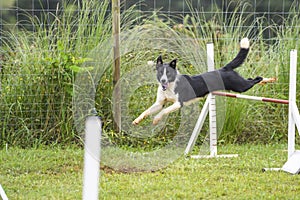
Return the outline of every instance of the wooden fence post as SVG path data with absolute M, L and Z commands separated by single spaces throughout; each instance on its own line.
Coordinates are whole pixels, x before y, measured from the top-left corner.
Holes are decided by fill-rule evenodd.
M 114 58 L 113 77 L 113 81 L 115 93 L 114 94 L 115 103 L 113 113 L 114 111 L 114 130 L 117 132 L 121 131 L 120 130 L 119 126 L 121 125 L 121 105 L 120 107 L 121 94 L 120 87 L 116 87 L 116 85 L 120 78 L 120 0 L 112 0 L 112 12 L 113 38 L 113 44 Z

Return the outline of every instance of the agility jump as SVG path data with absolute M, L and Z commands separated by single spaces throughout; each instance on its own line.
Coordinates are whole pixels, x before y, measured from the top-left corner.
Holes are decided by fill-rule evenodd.
M 184 153 L 186 155 L 190 154 L 194 146 L 208 113 L 209 113 L 209 120 L 210 142 L 210 155 L 202 156 L 204 155 L 200 155 L 190 156 L 193 158 L 201 158 L 224 157 L 237 157 L 237 154 L 219 155 L 217 153 L 217 128 L 216 109 L 216 105 L 215 96 L 222 96 L 234 98 L 238 98 L 258 101 L 281 104 L 285 104 L 289 105 L 288 120 L 288 159 L 282 168 L 264 168 L 263 171 L 270 170 L 282 170 L 294 174 L 300 173 L 300 150 L 295 150 L 295 144 L 296 126 L 300 135 L 300 117 L 298 108 L 296 102 L 296 86 L 297 64 L 297 51 L 293 49 L 290 53 L 290 70 L 289 93 L 289 100 L 261 97 L 238 94 L 223 92 L 216 91 L 209 94 L 204 104 L 191 136 L 188 144 Z M 214 55 L 213 44 L 207 44 L 207 57 L 208 71 L 214 70 Z
M 284 104 L 289 104 L 289 101 L 287 100 L 271 98 L 261 97 L 245 95 L 239 94 L 235 94 L 226 92 L 222 92 L 216 91 L 218 92 L 212 92 L 213 95 L 229 97 L 236 98 L 246 99 L 251 100 L 267 102 L 273 103 Z

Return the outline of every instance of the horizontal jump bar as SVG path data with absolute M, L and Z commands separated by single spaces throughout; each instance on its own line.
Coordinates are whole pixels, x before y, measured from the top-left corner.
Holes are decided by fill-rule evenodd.
M 213 95 L 222 96 L 230 97 L 235 98 L 239 98 L 253 100 L 267 102 L 282 104 L 289 104 L 289 101 L 287 100 L 271 98 L 260 97 L 254 96 L 244 95 L 240 94 L 236 94 L 224 92 L 214 91 L 216 92 L 212 92 Z

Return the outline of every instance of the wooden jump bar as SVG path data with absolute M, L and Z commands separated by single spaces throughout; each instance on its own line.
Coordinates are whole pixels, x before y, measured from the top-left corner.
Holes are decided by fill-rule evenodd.
M 215 91 L 217 92 L 212 92 L 213 95 L 229 97 L 233 98 L 237 98 L 253 100 L 267 102 L 282 104 L 289 104 L 289 101 L 287 100 L 271 98 L 261 97 L 247 95 L 237 94 L 236 94 L 224 92 Z

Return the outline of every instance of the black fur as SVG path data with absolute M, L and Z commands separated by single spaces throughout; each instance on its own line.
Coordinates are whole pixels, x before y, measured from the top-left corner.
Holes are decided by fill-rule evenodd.
M 254 79 L 249 78 L 245 79 L 233 70 L 242 64 L 247 56 L 249 49 L 241 48 L 238 54 L 232 61 L 222 68 L 218 70 L 213 71 L 194 76 L 184 75 L 177 74 L 175 80 L 174 74 L 176 71 L 176 60 L 171 61 L 169 64 L 163 64 L 161 57 L 158 58 L 157 67 L 157 77 L 160 82 L 159 75 L 163 72 L 164 68 L 171 73 L 168 76 L 168 82 L 176 81 L 175 94 L 178 94 L 178 100 L 183 107 L 183 103 L 187 102 L 195 98 L 203 97 L 209 93 L 214 91 L 221 90 L 229 90 L 240 93 L 248 90 L 258 83 L 264 79 L 261 77 L 257 77 Z

